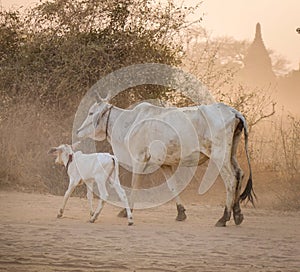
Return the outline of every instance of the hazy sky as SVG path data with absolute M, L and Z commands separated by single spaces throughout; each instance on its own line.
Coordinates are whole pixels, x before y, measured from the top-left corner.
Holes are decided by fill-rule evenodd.
M 210 0 L 204 0 L 199 12 L 198 16 L 203 15 L 203 26 L 206 27 L 213 36 L 217 36 L 224 35 L 231 36 L 237 39 L 246 39 L 252 41 L 254 36 L 256 22 L 261 22 L 263 37 L 266 47 L 274 50 L 292 63 L 291 68 L 298 69 L 300 60 L 300 34 L 297 35 L 296 28 L 300 26 L 300 0 Z M 0 2 L 5 7 L 17 6 L 21 4 L 26 6 L 39 1 L 35 0 L 0 0 Z M 196 3 L 192 0 L 186 0 L 185 3 Z
M 272 49 L 292 62 L 292 67 L 298 70 L 300 59 L 300 35 L 296 31 L 297 27 L 300 27 L 300 0 L 212 0 L 204 0 L 202 7 L 204 13 L 203 26 L 209 29 L 212 34 L 217 36 L 222 35 L 227 35 L 235 37 L 237 39 L 247 39 L 251 41 L 254 39 L 255 27 L 257 21 L 261 23 L 263 39 L 266 47 Z

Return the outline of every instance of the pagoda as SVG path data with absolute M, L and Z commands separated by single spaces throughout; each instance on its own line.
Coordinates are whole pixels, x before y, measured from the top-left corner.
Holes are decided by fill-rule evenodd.
M 276 77 L 272 69 L 272 64 L 271 59 L 263 41 L 260 23 L 256 23 L 256 28 L 255 37 L 246 54 L 244 60 L 244 66 L 240 72 L 240 79 L 253 86 L 254 85 L 260 87 L 272 84 L 276 81 Z

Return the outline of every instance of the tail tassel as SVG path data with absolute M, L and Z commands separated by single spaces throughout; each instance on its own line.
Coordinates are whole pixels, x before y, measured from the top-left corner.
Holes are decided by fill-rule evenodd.
M 245 188 L 243 192 L 240 196 L 240 201 L 241 203 L 247 199 L 247 203 L 249 200 L 254 207 L 255 207 L 254 200 L 257 200 L 257 198 L 252 186 L 252 177 L 250 177 Z

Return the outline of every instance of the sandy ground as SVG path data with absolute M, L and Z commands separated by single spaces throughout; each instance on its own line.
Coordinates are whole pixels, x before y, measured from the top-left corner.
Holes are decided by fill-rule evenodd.
M 236 226 L 230 221 L 227 228 L 217 228 L 213 225 L 222 214 L 223 210 L 222 206 L 216 206 L 196 204 L 187 204 L 188 219 L 184 222 L 175 222 L 175 206 L 173 202 L 169 203 L 157 208 L 141 211 L 135 211 L 135 225 L 128 228 L 126 220 L 115 216 L 120 208 L 109 205 L 105 206 L 101 215 L 95 224 L 88 223 L 88 206 L 85 198 L 71 198 L 63 219 L 57 219 L 56 214 L 63 197 L 47 195 L 0 191 L 0 208 L 0 271 L 144 271 L 300 271 L 300 213 L 292 212 L 286 213 L 259 209 L 243 208 L 245 220 L 241 226 Z

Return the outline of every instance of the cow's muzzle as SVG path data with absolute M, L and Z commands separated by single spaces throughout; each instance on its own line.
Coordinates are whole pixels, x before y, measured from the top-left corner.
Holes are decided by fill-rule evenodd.
M 89 123 L 85 125 L 78 129 L 77 128 L 76 135 L 79 136 L 79 133 L 83 131 L 85 129 L 93 123 Z

